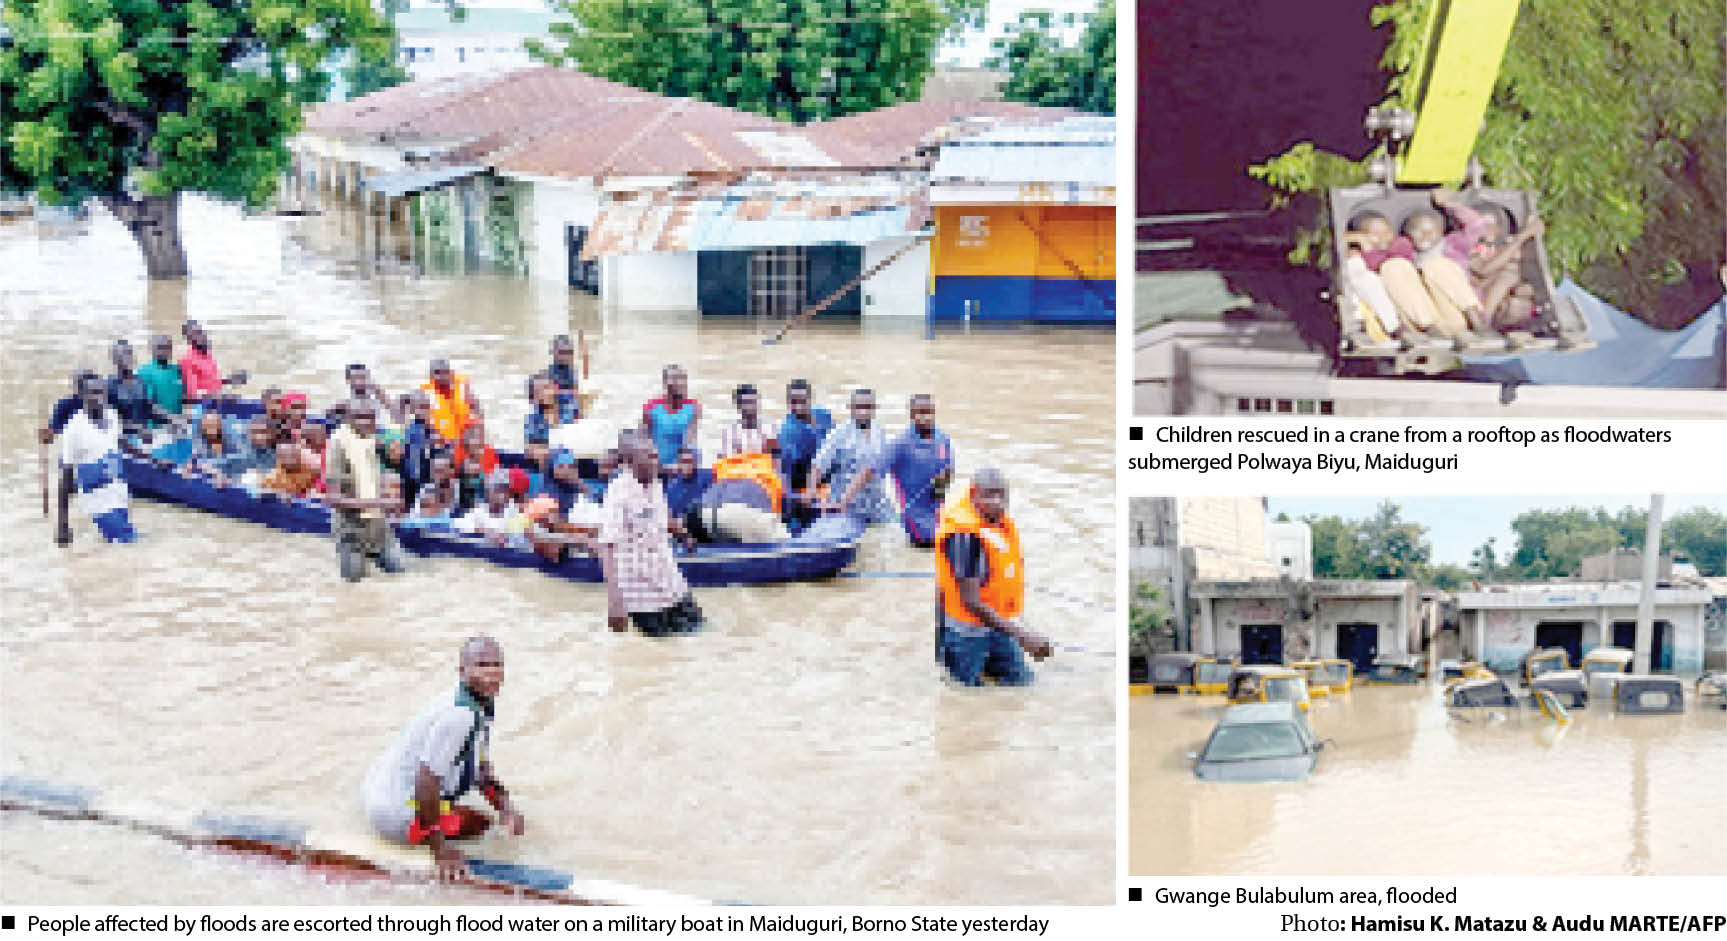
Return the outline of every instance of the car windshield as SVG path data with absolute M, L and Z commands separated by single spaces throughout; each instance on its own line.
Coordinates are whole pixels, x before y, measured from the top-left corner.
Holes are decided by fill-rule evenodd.
M 1305 697 L 1302 695 L 1303 683 L 1299 679 L 1287 677 L 1268 679 L 1265 683 L 1267 701 L 1277 701 L 1281 700 L 1296 701 Z
M 1558 656 L 1533 660 L 1530 666 L 1530 672 L 1532 676 L 1538 676 L 1547 672 L 1555 671 L 1562 668 L 1562 663 Z
M 1324 682 L 1330 685 L 1341 685 L 1347 680 L 1347 666 L 1343 664 L 1331 664 L 1321 667 L 1319 673 Z
M 1620 666 L 1617 662 L 1605 660 L 1596 660 L 1594 661 L 1586 661 L 1582 666 L 1583 671 L 1589 674 L 1602 673 L 1614 673 L 1621 672 Z
M 1296 757 L 1305 754 L 1305 748 L 1293 725 L 1286 723 L 1265 723 L 1221 726 L 1213 735 L 1203 755 L 1203 761 L 1222 762 Z
M 1229 675 L 1235 669 L 1230 663 L 1200 663 L 1196 667 L 1195 681 L 1199 683 L 1218 684 L 1227 682 Z

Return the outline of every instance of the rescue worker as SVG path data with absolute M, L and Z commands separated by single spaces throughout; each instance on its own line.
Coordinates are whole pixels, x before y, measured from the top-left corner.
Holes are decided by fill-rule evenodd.
M 937 632 L 939 657 L 954 680 L 966 686 L 980 686 L 986 676 L 1003 685 L 1026 685 L 1034 678 L 1020 651 L 1042 661 L 1053 651 L 1049 640 L 1021 624 L 1025 587 L 1024 562 L 1018 530 L 1008 512 L 1008 486 L 1004 474 L 993 468 L 979 469 L 966 489 L 954 493 L 943 508 L 935 536 L 935 563 L 940 613 Z

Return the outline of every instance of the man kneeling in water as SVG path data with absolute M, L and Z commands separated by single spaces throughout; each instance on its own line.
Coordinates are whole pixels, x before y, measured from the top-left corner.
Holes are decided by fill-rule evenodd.
M 454 803 L 470 790 L 477 789 L 498 813 L 498 822 L 514 835 L 522 835 L 525 823 L 489 762 L 489 734 L 495 699 L 504 679 L 503 655 L 497 641 L 484 635 L 469 638 L 461 649 L 458 686 L 427 703 L 401 731 L 388 749 L 374 761 L 364 781 L 363 798 L 367 816 L 374 829 L 387 840 L 429 847 L 439 880 L 449 881 L 467 875 L 463 857 L 448 841 L 478 837 L 493 823 L 482 811 Z

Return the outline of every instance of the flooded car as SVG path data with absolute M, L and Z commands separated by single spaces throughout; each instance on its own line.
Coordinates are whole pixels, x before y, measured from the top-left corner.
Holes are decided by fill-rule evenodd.
M 1196 664 L 1205 658 L 1193 653 L 1174 652 L 1155 655 L 1149 660 L 1145 683 L 1154 693 L 1177 693 L 1192 690 L 1194 683 Z
M 1203 781 L 1283 781 L 1300 780 L 1312 772 L 1323 744 L 1317 738 L 1302 711 L 1293 702 L 1281 701 L 1231 706 L 1225 711 L 1201 750 L 1195 755 L 1194 774 Z
M 1547 672 L 1535 678 L 1530 684 L 1532 692 L 1544 691 L 1552 694 L 1559 703 L 1568 708 L 1586 707 L 1588 699 L 1587 678 L 1581 670 L 1561 670 Z
M 1620 714 L 1638 715 L 1683 713 L 1684 709 L 1683 683 L 1676 677 L 1647 675 L 1624 675 L 1615 683 L 1613 700 L 1615 711 Z
M 1325 682 L 1322 670 L 1322 665 L 1317 661 L 1297 661 L 1290 664 L 1291 669 L 1301 674 L 1306 682 L 1310 696 L 1315 699 L 1328 697 L 1331 692 L 1330 686 Z
M 1628 673 L 1635 654 L 1629 649 L 1617 647 L 1597 647 L 1585 653 L 1578 668 L 1589 677 L 1599 673 Z
M 1211 659 L 1204 659 L 1195 663 L 1194 671 L 1193 692 L 1203 695 L 1224 695 L 1227 691 L 1230 677 L 1238 667 L 1233 660 L 1223 661 Z
M 1548 672 L 1567 670 L 1570 666 L 1568 655 L 1563 648 L 1546 648 L 1533 651 L 1525 658 L 1521 671 L 1523 685 L 1530 685 L 1534 679 Z
M 1306 710 L 1311 702 L 1305 678 L 1299 673 L 1289 668 L 1265 665 L 1250 665 L 1236 668 L 1229 680 L 1227 694 L 1231 704 L 1260 703 L 1282 701 L 1293 702 L 1300 710 Z
M 1365 681 L 1371 684 L 1385 684 L 1402 685 L 1419 683 L 1423 677 L 1421 658 L 1412 655 L 1379 657 L 1373 661 L 1372 670 Z
M 1453 684 L 1447 692 L 1446 702 L 1450 708 L 1503 707 L 1516 707 L 1520 705 L 1518 697 L 1503 680 L 1496 677 L 1491 679 L 1478 679 L 1466 680 Z
M 1696 681 L 1695 694 L 1700 706 L 1706 703 L 1715 705 L 1723 709 L 1727 709 L 1727 672 L 1705 674 Z

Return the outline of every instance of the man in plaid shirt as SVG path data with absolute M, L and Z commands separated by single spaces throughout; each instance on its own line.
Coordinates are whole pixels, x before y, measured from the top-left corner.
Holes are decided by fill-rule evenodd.
M 703 618 L 675 561 L 671 536 L 684 537 L 681 523 L 670 518 L 662 486 L 658 478 L 659 462 L 653 441 L 642 434 L 627 430 L 619 441 L 620 469 L 606 490 L 597 540 L 607 588 L 609 624 L 614 631 L 627 630 L 631 622 L 646 636 L 696 632 Z

